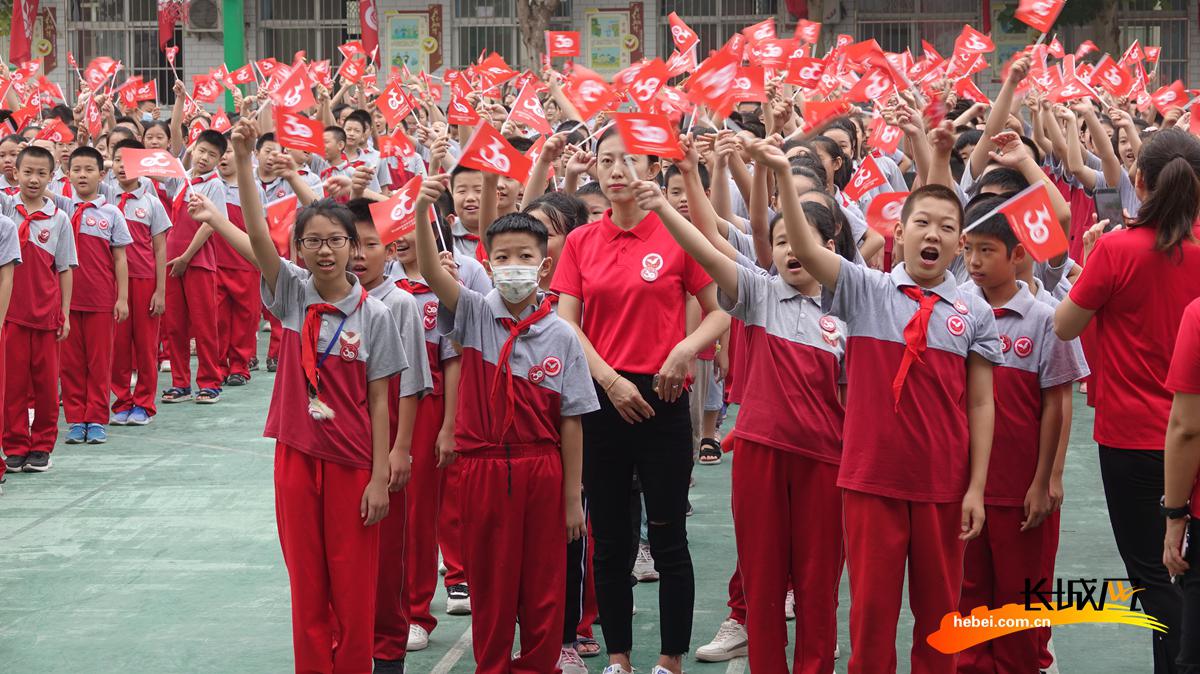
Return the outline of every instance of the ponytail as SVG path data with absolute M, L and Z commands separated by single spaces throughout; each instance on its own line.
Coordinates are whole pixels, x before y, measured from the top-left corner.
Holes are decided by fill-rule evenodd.
M 1179 253 L 1183 243 L 1193 239 L 1193 228 L 1200 210 L 1200 142 L 1188 132 L 1173 128 L 1156 132 L 1142 148 L 1136 164 L 1150 196 L 1142 203 L 1135 220 L 1129 227 L 1153 227 L 1156 231 L 1155 250 L 1173 255 Z

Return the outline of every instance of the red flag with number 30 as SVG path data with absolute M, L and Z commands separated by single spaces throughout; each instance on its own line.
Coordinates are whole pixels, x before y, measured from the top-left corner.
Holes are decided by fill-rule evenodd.
M 1042 33 L 1048 33 L 1065 5 L 1065 0 L 1020 0 L 1018 8 L 1015 13 L 1015 18 Z
M 893 236 L 895 225 L 900 222 L 903 205 L 910 192 L 891 192 L 880 194 L 872 199 L 864 215 L 869 226 L 886 237 Z
M 676 134 L 667 115 L 663 114 L 631 113 L 613 113 L 612 117 L 614 121 L 628 153 L 652 155 L 677 159 L 682 159 L 684 155 Z
M 578 57 L 580 53 L 581 37 L 579 32 L 571 31 L 546 31 L 547 51 L 547 55 L 551 57 Z
M 490 124 L 485 123 L 478 126 L 463 150 L 458 165 L 482 171 L 506 176 L 522 182 L 528 179 L 533 164 L 527 157 L 517 150 Z
M 423 181 L 422 176 L 415 176 L 387 200 L 373 203 L 370 207 L 371 216 L 383 244 L 387 245 L 414 231 L 416 226 L 415 207 Z
M 321 154 L 324 152 L 324 126 L 320 121 L 308 118 L 302 115 L 277 108 L 275 114 L 276 136 L 279 143 L 282 147 Z
M 1019 193 L 996 209 L 1006 216 L 1014 233 L 1036 261 L 1046 261 L 1066 251 L 1068 247 L 1066 237 L 1059 223 L 1044 182 L 1040 182 Z
M 270 203 L 266 208 L 266 217 L 270 234 L 277 251 L 281 256 L 290 257 L 290 247 L 291 233 L 298 207 L 298 197 L 293 194 Z
M 867 192 L 887 183 L 882 171 L 872 157 L 868 155 L 862 162 L 843 190 L 843 194 L 852 201 L 857 201 Z

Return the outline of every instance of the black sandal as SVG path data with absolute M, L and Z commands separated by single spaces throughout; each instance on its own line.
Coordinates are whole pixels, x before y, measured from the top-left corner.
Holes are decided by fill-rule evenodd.
M 723 459 L 723 455 L 720 442 L 712 438 L 705 438 L 701 442 L 698 454 L 698 462 L 702 465 L 717 465 L 721 463 Z

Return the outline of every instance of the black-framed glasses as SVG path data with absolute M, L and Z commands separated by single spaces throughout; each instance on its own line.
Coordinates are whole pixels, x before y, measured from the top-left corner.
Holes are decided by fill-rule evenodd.
M 336 250 L 344 248 L 350 240 L 348 236 L 339 235 L 324 238 L 318 237 L 304 237 L 299 240 L 302 247 L 307 250 L 319 250 L 324 245 L 328 245 L 330 249 Z

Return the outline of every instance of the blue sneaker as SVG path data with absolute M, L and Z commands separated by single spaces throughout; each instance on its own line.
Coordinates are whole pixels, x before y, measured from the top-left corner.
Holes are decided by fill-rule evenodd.
M 92 423 L 87 425 L 87 444 L 93 445 L 98 444 L 104 444 L 107 440 L 107 435 L 105 426 L 97 423 Z
M 64 443 L 69 445 L 82 444 L 86 442 L 87 438 L 87 425 L 81 423 L 71 424 Z
M 143 426 L 149 424 L 153 418 L 145 408 L 139 406 L 133 408 L 129 415 L 128 421 L 128 425 L 135 426 Z
M 129 424 L 129 419 L 133 410 L 129 409 L 113 413 L 110 420 L 110 425 L 123 426 Z

